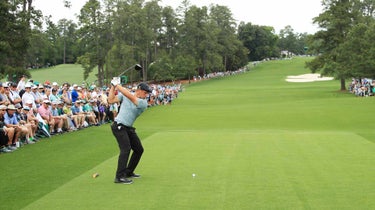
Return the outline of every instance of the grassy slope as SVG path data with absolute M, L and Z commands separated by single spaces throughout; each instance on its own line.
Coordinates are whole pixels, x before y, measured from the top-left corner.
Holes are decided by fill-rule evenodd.
M 371 113 L 375 98 L 356 98 L 349 94 L 337 92 L 339 85 L 337 81 L 313 83 L 288 83 L 284 82 L 285 76 L 307 73 L 303 67 L 303 59 L 290 61 L 274 61 L 260 65 L 247 74 L 193 84 L 187 88 L 171 106 L 162 106 L 149 109 L 137 122 L 138 131 L 144 141 L 146 152 L 139 169 L 145 176 L 130 188 L 111 184 L 117 155 L 117 149 L 107 126 L 89 129 L 53 138 L 8 155 L 0 155 L 0 209 L 18 209 L 30 204 L 29 209 L 59 208 L 64 209 L 104 209 L 109 206 L 113 209 L 133 208 L 138 209 L 242 209 L 247 208 L 260 209 L 291 208 L 296 209 L 369 208 L 375 205 L 370 199 L 374 194 L 375 173 L 373 169 L 375 133 L 371 126 Z M 94 181 L 88 177 L 94 171 L 100 171 L 102 176 Z M 191 180 L 191 172 L 198 173 L 197 179 Z
M 96 79 L 95 74 L 98 72 L 93 71 L 86 80 L 84 80 L 83 75 L 83 69 L 81 65 L 75 64 L 64 64 L 62 65 L 54 66 L 49 68 L 41 69 L 29 70 L 31 71 L 32 79 L 41 83 L 44 83 L 45 81 L 56 82 L 59 84 L 63 84 L 64 82 L 68 82 L 71 84 L 75 83 L 78 84 L 82 84 L 83 80 L 89 83 L 96 81 Z

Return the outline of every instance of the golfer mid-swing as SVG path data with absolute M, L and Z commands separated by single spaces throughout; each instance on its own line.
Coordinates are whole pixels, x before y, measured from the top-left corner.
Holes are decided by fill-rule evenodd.
M 117 140 L 120 151 L 118 159 L 118 164 L 114 182 L 122 184 L 131 184 L 134 182 L 130 178 L 138 178 L 141 176 L 134 173 L 135 169 L 140 161 L 142 154 L 144 150 L 140 140 L 135 131 L 133 124 L 137 117 L 147 108 L 148 104 L 146 98 L 149 93 L 152 92 L 151 88 L 145 83 L 140 83 L 137 87 L 137 91 L 133 94 L 128 90 L 120 85 L 116 79 L 111 80 L 111 87 L 109 92 L 108 101 L 110 103 L 116 103 L 120 101 L 119 112 L 111 127 L 112 132 L 116 139 Z M 128 162 L 131 150 L 133 151 L 129 162 Z M 115 90 L 118 89 L 118 94 L 116 97 Z

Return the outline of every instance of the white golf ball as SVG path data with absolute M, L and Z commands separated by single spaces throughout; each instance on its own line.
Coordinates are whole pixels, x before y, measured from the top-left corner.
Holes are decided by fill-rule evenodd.
M 195 177 L 197 175 L 193 173 L 192 176 Z

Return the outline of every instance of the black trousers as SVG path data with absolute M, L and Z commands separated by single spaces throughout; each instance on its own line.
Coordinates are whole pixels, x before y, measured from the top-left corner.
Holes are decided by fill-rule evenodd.
M 8 138 L 6 134 L 5 136 L 5 133 L 3 129 L 1 129 L 0 132 L 0 147 L 5 146 L 8 144 Z
M 135 128 L 131 127 L 125 126 L 116 122 L 111 125 L 112 132 L 116 139 L 117 140 L 120 152 L 118 159 L 118 164 L 116 174 L 116 178 L 120 178 L 126 176 L 126 174 L 130 174 L 133 173 L 139 162 L 144 151 L 143 147 L 140 140 L 135 131 Z M 133 152 L 129 162 L 129 157 L 132 149 Z

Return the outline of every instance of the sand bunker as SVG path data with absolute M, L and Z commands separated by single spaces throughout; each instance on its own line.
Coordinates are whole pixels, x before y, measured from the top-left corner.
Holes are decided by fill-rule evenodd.
M 308 82 L 323 81 L 327 81 L 335 79 L 332 77 L 323 77 L 319 74 L 302 74 L 304 75 L 294 76 L 288 76 L 286 79 L 287 82 Z

